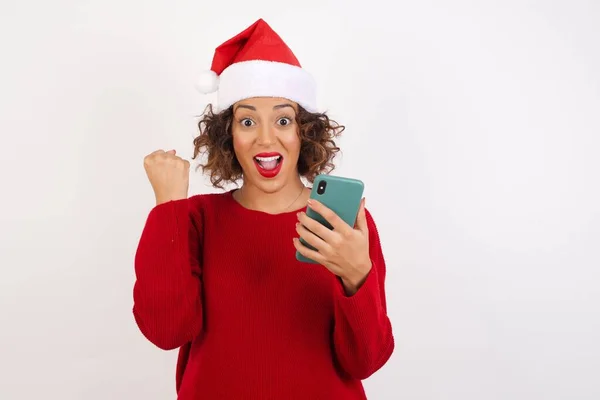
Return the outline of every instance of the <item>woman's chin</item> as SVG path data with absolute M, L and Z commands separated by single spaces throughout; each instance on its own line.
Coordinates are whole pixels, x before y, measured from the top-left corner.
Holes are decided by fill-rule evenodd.
M 245 178 L 244 185 L 249 183 L 265 193 L 271 193 L 279 191 L 283 187 L 297 179 L 297 173 L 294 171 L 289 171 L 285 169 L 282 169 L 272 176 L 265 176 L 256 170 L 253 171 L 249 174 L 244 174 Z

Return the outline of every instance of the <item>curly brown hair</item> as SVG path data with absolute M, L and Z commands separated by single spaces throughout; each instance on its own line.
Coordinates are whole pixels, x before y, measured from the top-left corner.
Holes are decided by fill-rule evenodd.
M 200 133 L 194 140 L 194 153 L 192 159 L 196 159 L 201 154 L 206 155 L 206 162 L 199 165 L 205 173 L 209 173 L 211 182 L 214 187 L 223 188 L 224 183 L 234 183 L 242 177 L 243 171 L 234 153 L 232 132 L 233 112 L 233 105 L 219 113 L 213 113 L 213 107 L 209 103 L 198 125 Z M 340 150 L 334 141 L 346 128 L 332 120 L 324 113 L 312 113 L 298 105 L 298 112 L 295 119 L 299 127 L 298 132 L 301 144 L 298 166 L 298 173 L 312 183 L 318 174 L 331 172 L 334 168 L 333 159 Z

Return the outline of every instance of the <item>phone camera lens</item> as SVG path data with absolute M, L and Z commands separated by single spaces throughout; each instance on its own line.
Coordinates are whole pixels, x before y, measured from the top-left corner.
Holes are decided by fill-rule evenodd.
M 322 182 L 319 182 L 317 190 L 317 194 L 321 195 L 324 194 L 326 188 L 326 184 L 327 185 L 325 181 L 320 181 Z

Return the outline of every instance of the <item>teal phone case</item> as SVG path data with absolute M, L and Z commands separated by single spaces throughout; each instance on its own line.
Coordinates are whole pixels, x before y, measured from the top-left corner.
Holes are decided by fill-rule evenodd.
M 361 180 L 323 174 L 316 177 L 312 188 L 310 198 L 317 200 L 332 210 L 343 220 L 349 225 L 354 227 L 364 190 L 364 184 Z M 320 215 L 308 207 L 306 213 L 310 217 L 316 220 L 331 230 L 332 226 Z M 296 250 L 296 260 L 309 263 L 317 263 L 314 261 L 304 256 Z M 320 195 L 317 190 L 323 181 L 326 186 L 324 192 Z M 314 250 L 314 248 L 308 244 L 302 239 L 300 239 L 303 245 Z

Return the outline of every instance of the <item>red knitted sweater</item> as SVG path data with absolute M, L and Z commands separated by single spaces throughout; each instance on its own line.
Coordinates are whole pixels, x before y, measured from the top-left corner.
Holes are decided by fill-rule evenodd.
M 343 400 L 366 399 L 361 381 L 371 375 L 386 363 L 394 348 L 392 329 L 387 314 L 384 288 L 385 264 L 375 223 L 367 210 L 372 269 L 362 287 L 352 296 L 347 296 L 340 281 L 323 266 L 296 261 L 292 238 L 297 236 L 295 229 L 297 211 L 274 215 L 247 209 L 239 204 L 229 191 L 221 194 L 196 195 L 188 199 L 168 202 L 154 207 L 149 213 L 136 253 L 133 315 L 140 330 L 149 341 L 163 350 L 179 349 L 176 373 L 176 389 L 180 400 L 268 400 Z

